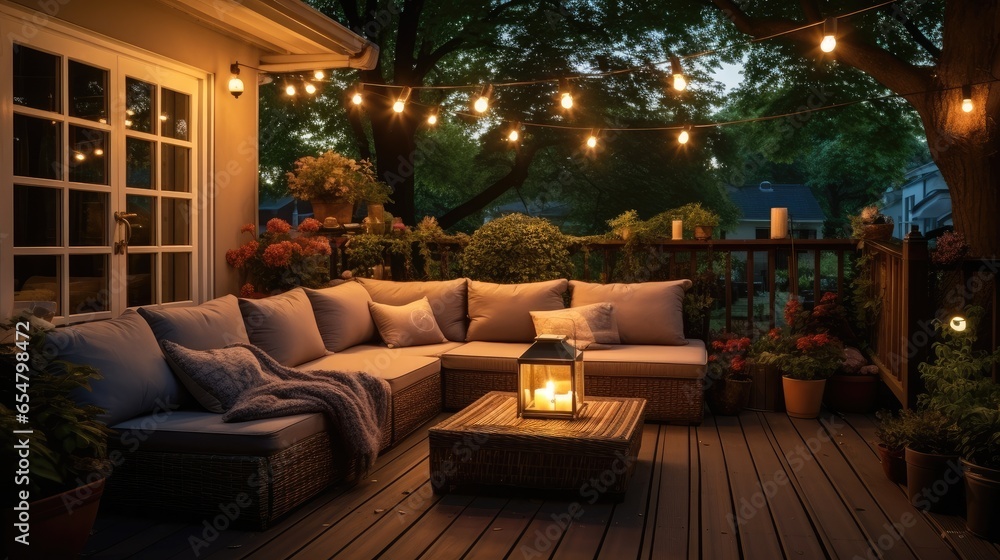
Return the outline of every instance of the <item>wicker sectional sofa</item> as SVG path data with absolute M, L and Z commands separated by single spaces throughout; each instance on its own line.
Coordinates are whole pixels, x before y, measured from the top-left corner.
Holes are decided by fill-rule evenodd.
M 234 342 L 249 342 L 262 348 L 282 364 L 304 370 L 364 371 L 387 380 L 391 392 L 390 410 L 382 425 L 382 449 L 392 446 L 443 410 L 458 410 L 491 390 L 515 390 L 516 359 L 531 343 L 535 331 L 528 312 L 563 309 L 568 281 L 503 286 L 460 279 L 442 282 L 398 282 L 362 280 L 319 290 L 296 290 L 264 300 L 240 300 L 230 295 L 193 307 L 139 309 L 112 320 L 61 328 L 47 338 L 58 358 L 96 366 L 104 376 L 80 400 L 109 410 L 103 420 L 118 432 L 111 445 L 115 467 L 104 496 L 107 503 L 143 514 L 166 514 L 261 529 L 328 486 L 352 477 L 356 470 L 341 451 L 343 445 L 323 414 L 315 413 L 236 423 L 222 423 L 221 415 L 199 406 L 189 381 L 173 374 L 158 345 L 164 339 L 197 350 L 221 348 Z M 647 398 L 647 421 L 699 423 L 702 417 L 702 383 L 708 358 L 703 341 L 683 339 L 680 314 L 684 282 L 623 285 L 611 288 L 572 282 L 573 293 L 611 298 L 629 321 L 619 323 L 622 344 L 584 353 L 587 395 Z M 406 325 L 388 325 L 375 308 L 391 311 L 424 297 L 436 324 L 428 326 L 411 316 Z M 662 331 L 668 331 L 670 344 L 655 344 Z M 648 315 L 636 324 L 637 309 Z

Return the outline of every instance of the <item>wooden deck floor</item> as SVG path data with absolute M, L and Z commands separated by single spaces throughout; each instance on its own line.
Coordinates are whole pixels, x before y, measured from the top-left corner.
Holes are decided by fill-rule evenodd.
M 1000 547 L 966 533 L 961 518 L 925 514 L 910 507 L 902 489 L 885 480 L 872 446 L 873 426 L 868 416 L 825 416 L 819 420 L 793 420 L 780 413 L 745 412 L 738 418 L 708 416 L 700 427 L 646 425 L 636 472 L 623 502 L 591 504 L 579 497 L 582 511 L 570 520 L 572 498 L 536 499 L 521 495 L 432 495 L 429 485 L 426 429 L 446 416 L 439 417 L 379 459 L 376 470 L 359 485 L 332 489 L 291 513 L 265 532 L 226 531 L 212 537 L 200 524 L 101 515 L 85 554 L 90 558 L 208 558 L 215 560 L 248 558 L 439 559 L 571 559 L 594 558 L 620 560 L 635 558 L 668 559 L 868 559 L 1000 559 Z

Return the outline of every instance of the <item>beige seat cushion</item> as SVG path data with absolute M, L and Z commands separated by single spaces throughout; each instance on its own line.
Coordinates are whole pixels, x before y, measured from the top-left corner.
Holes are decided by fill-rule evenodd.
M 120 434 L 115 438 L 128 447 L 130 441 L 140 443 L 143 451 L 267 456 L 287 448 L 306 437 L 329 430 L 329 425 L 322 413 L 301 414 L 242 422 L 223 423 L 221 414 L 199 411 L 176 410 L 168 413 L 159 412 L 130 419 L 112 426 Z
M 338 352 L 355 345 L 369 342 L 375 337 L 375 326 L 369 313 L 368 304 L 371 300 L 368 291 L 357 282 L 345 282 L 336 286 L 317 290 L 309 289 L 305 290 L 314 311 L 316 322 L 326 349 L 332 352 Z
M 389 383 L 391 392 L 395 393 L 429 377 L 440 373 L 440 360 L 428 357 L 401 355 L 388 348 L 375 347 L 370 350 L 351 353 L 336 353 L 299 365 L 298 370 L 325 370 L 355 372 L 362 371 L 384 379 Z
M 407 304 L 401 305 L 393 305 L 368 302 L 368 306 L 381 338 L 389 348 L 398 348 L 443 343 L 448 341 L 437 324 L 427 297 L 426 296 Z
M 666 282 L 650 282 L 631 284 L 598 284 L 575 281 L 570 282 L 572 308 L 603 302 L 612 302 L 622 344 L 686 345 L 683 326 L 683 304 L 685 292 L 692 284 L 690 279 Z
M 466 341 L 508 342 L 530 342 L 534 340 L 535 332 L 530 311 L 549 311 L 565 308 L 563 297 L 569 283 L 564 279 L 541 282 L 518 284 L 497 284 L 470 280 L 468 291 L 468 307 L 470 321 Z
M 288 367 L 294 367 L 305 362 L 319 358 L 327 353 L 323 339 L 320 334 L 309 299 L 302 288 L 298 288 L 272 297 L 257 300 L 239 299 L 239 306 L 243 316 L 250 342 L 263 350 L 278 362 Z
M 384 346 L 368 344 L 355 346 L 341 352 L 348 355 L 376 351 L 388 352 L 391 355 L 440 358 L 442 354 L 451 350 L 464 346 L 463 342 L 449 342 L 442 343 L 390 349 Z
M 447 281 L 400 282 L 358 278 L 359 282 L 369 293 L 372 300 L 378 303 L 392 305 L 405 305 L 426 296 L 430 304 L 436 320 L 443 334 L 451 341 L 466 341 L 466 330 L 467 280 L 463 278 Z
M 585 376 L 630 377 L 649 377 L 695 379 L 703 379 L 707 369 L 707 353 L 703 341 L 694 339 L 682 346 L 634 345 L 618 345 L 605 350 L 584 353 L 584 368 Z
M 469 343 L 441 355 L 442 368 L 469 371 L 481 371 L 511 373 L 517 373 L 517 359 L 530 347 L 532 343 L 521 343 L 485 342 L 478 341 Z

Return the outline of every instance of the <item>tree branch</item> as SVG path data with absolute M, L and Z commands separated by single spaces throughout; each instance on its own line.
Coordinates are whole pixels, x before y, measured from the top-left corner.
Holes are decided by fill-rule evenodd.
M 438 219 L 439 224 L 445 229 L 452 227 L 463 219 L 482 209 L 488 204 L 512 188 L 519 188 L 527 178 L 529 169 L 538 151 L 545 147 L 555 144 L 555 141 L 547 140 L 523 145 L 517 153 L 513 164 L 509 172 L 469 200 L 450 210 Z
M 415 51 L 419 22 L 425 0 L 406 0 L 399 18 L 396 40 L 394 75 L 394 79 L 397 84 L 416 85 L 414 81 Z
M 373 162 L 373 154 L 371 153 L 370 142 L 361 117 L 361 111 L 353 108 L 348 108 L 347 115 L 355 145 L 361 159 L 366 159 Z
M 339 4 L 344 13 L 348 26 L 356 30 L 362 30 L 363 26 L 363 22 L 357 8 L 357 3 L 353 0 L 340 0 Z
M 941 49 L 933 43 L 913 21 L 912 19 L 906 16 L 906 14 L 899 10 L 895 3 L 884 7 L 880 10 L 885 13 L 903 25 L 906 30 L 916 43 L 924 49 L 932 58 L 936 59 L 940 57 L 941 53 Z

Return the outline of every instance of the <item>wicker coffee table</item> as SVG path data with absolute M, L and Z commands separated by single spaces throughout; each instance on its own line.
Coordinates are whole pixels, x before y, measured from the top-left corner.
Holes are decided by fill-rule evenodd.
M 577 492 L 585 499 L 598 498 L 606 494 L 617 495 L 624 493 L 632 475 L 640 446 L 645 404 L 645 399 L 588 397 L 580 417 L 574 420 L 530 419 L 517 418 L 515 393 L 491 392 L 448 419 L 429 430 L 431 484 L 436 493 L 446 492 L 458 486 L 500 486 Z

